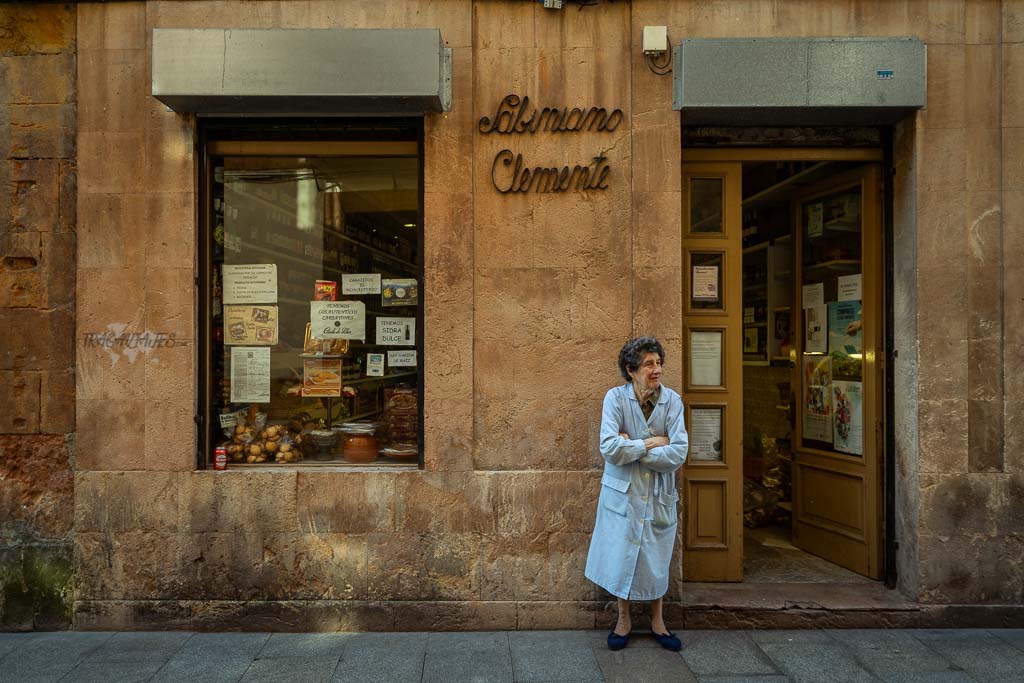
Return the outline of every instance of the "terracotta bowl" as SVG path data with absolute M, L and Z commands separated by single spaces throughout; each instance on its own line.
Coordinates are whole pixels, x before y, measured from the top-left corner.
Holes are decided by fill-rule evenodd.
M 348 435 L 346 439 L 344 450 L 344 455 L 345 459 L 351 462 L 362 463 L 376 461 L 378 448 L 378 440 L 376 436 L 368 435 Z

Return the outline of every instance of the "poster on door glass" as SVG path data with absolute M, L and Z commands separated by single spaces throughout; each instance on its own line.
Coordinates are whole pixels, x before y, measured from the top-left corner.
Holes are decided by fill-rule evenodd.
M 834 448 L 838 451 L 855 455 L 863 455 L 863 408 L 862 383 L 834 380 L 832 384 L 832 391 L 834 410 Z
M 803 356 L 803 381 L 804 385 L 803 406 L 803 426 L 802 435 L 805 440 L 813 440 L 831 443 L 833 439 L 831 387 L 831 362 L 827 356 Z
M 828 351 L 831 358 L 834 379 L 861 380 L 861 366 L 863 351 L 862 322 L 862 309 L 860 301 L 843 301 L 828 303 Z

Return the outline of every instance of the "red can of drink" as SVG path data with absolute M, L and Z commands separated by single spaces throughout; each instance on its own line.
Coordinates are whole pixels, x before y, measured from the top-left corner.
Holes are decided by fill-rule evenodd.
M 228 457 L 227 456 L 226 447 L 222 446 L 218 446 L 215 450 L 214 463 L 214 470 L 226 470 L 227 468 Z

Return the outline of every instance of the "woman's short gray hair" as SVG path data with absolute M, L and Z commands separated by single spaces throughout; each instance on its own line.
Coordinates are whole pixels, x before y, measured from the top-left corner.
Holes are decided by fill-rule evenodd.
M 654 337 L 644 336 L 635 338 L 627 342 L 619 352 L 618 361 L 620 372 L 624 380 L 628 382 L 633 380 L 628 372 L 636 372 L 639 368 L 645 353 L 657 353 L 662 363 L 664 363 L 665 353 L 661 344 Z

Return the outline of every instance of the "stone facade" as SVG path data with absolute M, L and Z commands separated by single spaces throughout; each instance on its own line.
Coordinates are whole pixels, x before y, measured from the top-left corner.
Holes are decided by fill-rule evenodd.
M 624 338 L 655 333 L 667 346 L 666 384 L 682 384 L 679 114 L 671 108 L 671 79 L 649 72 L 638 47 L 643 25 L 666 25 L 673 41 L 682 37 L 917 36 L 928 44 L 928 108 L 895 127 L 896 499 L 899 591 L 922 604 L 1024 604 L 1024 324 L 1024 4 L 1018 0 L 745 2 L 638 0 L 551 11 L 528 1 L 311 2 L 135 2 L 26 7 L 0 13 L 41 18 L 17 23 L 27 51 L 0 30 L 4 191 L 15 194 L 4 217 L 0 302 L 15 325 L 0 341 L 0 377 L 16 408 L 0 417 L 0 441 L 4 463 L 24 462 L 0 480 L 0 501 L 10 513 L 0 531 L 19 553 L 30 545 L 11 528 L 43 538 L 67 538 L 74 499 L 75 625 L 80 628 L 315 629 L 591 628 L 605 623 L 605 597 L 582 577 L 600 476 L 596 445 L 601 396 L 618 378 L 612 361 Z M 193 118 L 172 113 L 149 95 L 151 31 L 158 27 L 326 28 L 339 27 L 437 27 L 453 53 L 452 111 L 425 117 L 425 470 L 400 472 L 194 471 L 196 173 Z M 529 94 L 539 106 L 592 105 L 622 109 L 624 121 L 615 132 L 570 137 L 481 135 L 475 123 L 509 93 Z M 506 196 L 491 187 L 491 161 L 504 146 L 523 152 L 527 164 L 570 165 L 603 152 L 612 170 L 608 191 L 584 194 Z M 146 352 L 88 346 L 85 333 L 173 332 L 176 345 Z M 552 372 L 570 376 L 565 401 L 550 401 Z M 678 604 L 684 579 L 677 555 L 668 599 Z M 74 486 L 63 436 L 75 431 Z
M 75 146 L 75 8 L 56 5 L 0 5 L 0 328 L 0 514 L 0 630 L 62 627 L 71 615 L 71 590 L 75 420 L 73 331 L 75 324 L 76 195 Z

